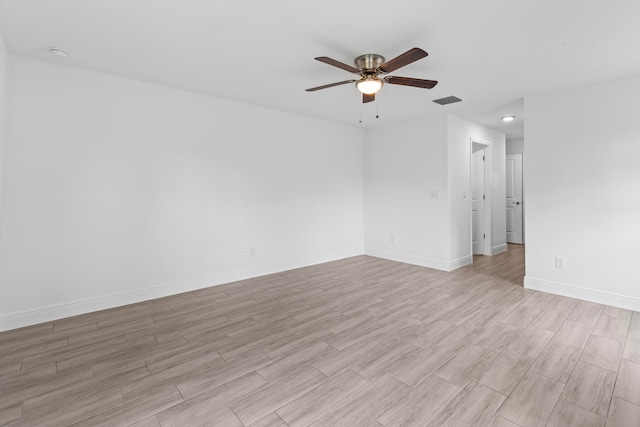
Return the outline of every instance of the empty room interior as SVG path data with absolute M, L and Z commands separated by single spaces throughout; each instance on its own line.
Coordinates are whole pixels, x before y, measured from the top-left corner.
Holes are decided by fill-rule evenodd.
M 154 0 L 0 0 L 0 426 L 222 426 L 226 427 L 443 426 L 640 426 L 640 24 L 640 2 L 628 0 L 606 2 L 489 0 L 481 2 L 425 0 L 337 2 Z

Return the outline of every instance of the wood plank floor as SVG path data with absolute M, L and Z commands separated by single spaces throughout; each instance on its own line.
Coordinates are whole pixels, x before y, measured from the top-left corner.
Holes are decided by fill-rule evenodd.
M 0 333 L 0 425 L 235 426 L 609 426 L 640 426 L 640 313 L 524 289 L 522 285 L 524 266 L 524 247 L 510 244 L 508 252 L 491 257 L 476 257 L 473 265 L 448 273 L 365 256 L 361 256 Z

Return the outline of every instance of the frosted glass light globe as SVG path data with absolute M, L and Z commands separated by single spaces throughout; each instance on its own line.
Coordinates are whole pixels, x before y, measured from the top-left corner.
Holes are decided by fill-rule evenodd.
M 383 82 L 379 79 L 375 77 L 368 78 L 364 78 L 355 83 L 358 90 L 364 94 L 368 94 L 369 95 L 377 93 L 381 89 Z

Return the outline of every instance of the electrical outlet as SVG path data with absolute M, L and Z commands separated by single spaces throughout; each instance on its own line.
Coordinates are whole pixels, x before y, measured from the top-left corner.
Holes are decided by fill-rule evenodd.
M 561 269 L 565 269 L 566 267 L 566 259 L 563 257 L 556 257 L 556 268 Z
M 256 254 L 256 247 L 249 247 L 249 255 L 251 256 L 255 256 Z
M 249 248 L 248 247 L 244 247 L 242 251 L 244 257 L 245 256 L 249 256 L 250 252 Z

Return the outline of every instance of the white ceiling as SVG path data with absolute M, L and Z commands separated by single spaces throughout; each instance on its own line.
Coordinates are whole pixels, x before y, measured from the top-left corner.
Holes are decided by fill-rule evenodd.
M 448 111 L 507 132 L 508 139 L 523 137 L 523 96 L 632 76 L 640 73 L 640 0 L 399 0 L 393 3 L 376 0 L 326 1 L 276 0 L 215 1 L 193 0 L 0 0 L 0 30 L 10 52 L 256 105 L 353 125 L 371 126 Z M 416 46 L 429 52 L 429 56 L 391 74 L 440 81 L 433 90 L 386 85 L 378 95 L 378 102 L 362 105 L 356 88 L 348 84 L 309 94 L 303 89 L 352 78 L 352 74 L 313 60 L 317 56 L 327 56 L 349 64 L 361 53 L 379 53 L 390 59 Z M 459 96 L 464 102 L 443 107 L 430 101 L 451 95 Z M 52 57 L 47 50 L 51 45 L 65 49 L 72 55 L 65 59 Z M 511 124 L 501 123 L 500 116 L 513 113 L 519 118 Z

